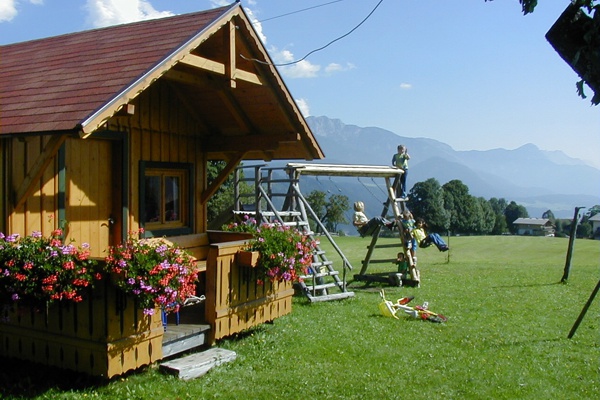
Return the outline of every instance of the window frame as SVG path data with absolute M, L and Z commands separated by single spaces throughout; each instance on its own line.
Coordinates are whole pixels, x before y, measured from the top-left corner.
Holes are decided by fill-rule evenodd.
M 144 237 L 151 237 L 181 235 L 193 233 L 194 216 L 193 209 L 194 211 L 193 195 L 194 191 L 193 164 L 189 163 L 160 162 L 148 161 L 140 161 L 139 176 L 139 211 L 140 227 L 144 228 Z M 146 207 L 146 178 L 150 176 L 161 176 L 161 196 L 164 200 L 165 194 L 163 183 L 166 176 L 175 176 L 181 178 L 179 198 L 181 203 L 180 206 L 182 216 L 181 220 L 170 223 L 165 221 L 164 204 L 160 213 L 161 217 L 161 221 L 157 223 L 148 223 L 145 221 Z M 170 171 L 173 175 L 168 175 Z

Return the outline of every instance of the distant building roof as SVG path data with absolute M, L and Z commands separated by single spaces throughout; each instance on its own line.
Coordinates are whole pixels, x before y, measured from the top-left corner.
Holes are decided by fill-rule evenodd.
M 537 218 L 519 218 L 513 222 L 513 224 L 518 225 L 536 225 L 543 226 L 551 224 L 550 220 L 549 219 Z
M 597 214 L 596 214 L 590 218 L 589 217 L 589 221 L 600 221 L 600 213 L 599 213 Z

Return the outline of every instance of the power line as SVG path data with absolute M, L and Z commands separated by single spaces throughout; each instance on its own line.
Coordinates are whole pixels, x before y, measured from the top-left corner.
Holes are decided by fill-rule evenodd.
M 259 22 L 264 22 L 283 17 L 295 14 L 313 9 L 329 5 L 335 3 L 340 2 L 345 0 L 334 0 L 336 1 L 331 1 L 327 3 L 322 4 L 310 7 L 295 11 L 280 15 L 265 19 L 258 21 Z
M 345 34 L 334 39 L 325 45 L 316 49 L 312 50 L 303 57 L 297 60 L 291 62 L 278 64 L 266 62 L 255 58 L 248 58 L 241 54 L 240 55 L 243 59 L 267 65 L 278 66 L 287 66 L 295 64 L 300 62 L 304 60 L 311 55 L 328 47 L 332 44 L 348 36 L 361 26 L 362 24 L 366 22 L 381 4 L 384 0 L 380 0 L 367 16 L 358 24 L 353 28 Z M 338 0 L 322 5 L 326 5 L 344 0 Z M 296 13 L 292 12 L 284 15 L 288 15 Z M 305 10 L 299 10 L 298 13 Z M 321 6 L 310 7 L 315 8 Z M 278 18 L 278 17 L 274 17 L 270 19 Z

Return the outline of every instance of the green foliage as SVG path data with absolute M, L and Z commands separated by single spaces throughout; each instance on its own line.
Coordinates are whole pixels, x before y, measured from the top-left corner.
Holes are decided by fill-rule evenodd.
M 338 224 L 343 223 L 348 223 L 348 222 L 345 216 L 346 211 L 349 209 L 349 200 L 347 196 L 338 194 L 334 194 L 329 197 L 329 200 L 326 206 L 326 227 L 328 231 L 333 232 L 337 231 Z
M 305 197 L 307 201 L 321 222 L 329 232 L 337 232 L 339 223 L 346 223 L 351 222 L 346 219 L 345 214 L 350 206 L 348 196 L 336 194 L 330 195 L 328 199 L 325 192 L 318 190 L 314 190 Z M 318 233 L 322 230 L 318 227 L 314 227 L 313 230 Z
M 213 196 L 207 201 L 207 220 L 210 225 L 212 221 L 220 221 L 223 215 L 230 219 L 234 201 L 234 196 L 235 178 L 234 173 L 231 173 L 224 182 L 217 190 Z M 226 162 L 222 161 L 209 161 L 207 164 L 207 180 L 209 184 L 215 180 L 222 169 L 226 166 Z M 239 182 L 238 189 L 241 194 L 247 194 L 254 193 L 254 188 L 245 182 Z M 240 171 L 241 180 L 244 176 L 243 171 Z M 217 222 L 217 226 L 221 225 Z
M 450 214 L 444 207 L 444 200 L 443 191 L 438 181 L 434 178 L 430 178 L 424 182 L 417 182 L 410 191 L 408 203 L 408 207 L 415 218 L 420 217 L 426 220 L 430 230 L 437 232 L 444 232 L 448 230 L 450 223 Z
M 313 260 L 313 252 L 316 247 L 316 242 L 292 227 L 278 223 L 264 223 L 259 225 L 255 219 L 246 216 L 242 223 L 232 223 L 222 228 L 224 231 L 247 232 L 254 236 L 249 241 L 247 250 L 259 252 L 258 266 L 261 272 L 259 283 L 263 283 L 265 278 L 271 281 L 299 281 L 299 276 L 306 273 Z
M 480 205 L 476 198 L 470 195 L 468 187 L 459 180 L 452 180 L 442 186 L 444 199 L 445 208 L 450 215 L 450 224 L 449 228 L 451 232 L 464 234 L 476 232 L 478 228 L 479 222 L 482 218 Z
M 516 232 L 516 228 L 512 223 L 519 218 L 525 218 L 529 217 L 528 213 L 525 207 L 521 205 L 518 205 L 515 201 L 511 201 L 505 210 L 505 215 L 507 224 L 509 228 L 510 232 L 514 234 Z
M 33 232 L 30 236 L 22 237 L 17 234 L 8 236 L 0 233 L 0 304 L 7 305 L 26 305 L 45 310 L 46 305 L 58 301 L 82 302 L 86 289 L 93 286 L 94 280 L 102 278 L 94 270 L 97 262 L 89 259 L 89 247 L 86 243 L 77 248 L 73 243 L 65 244 L 62 239 L 62 231 L 58 229 L 53 231 L 50 237 L 45 237 L 39 232 Z
M 165 312 L 178 311 L 180 306 L 191 295 L 195 295 L 195 287 L 197 279 L 196 261 L 183 250 L 170 244 L 158 240 L 142 239 L 138 238 L 144 233 L 142 228 L 138 232 L 130 233 L 125 243 L 109 248 L 109 254 L 106 258 L 105 270 L 112 278 L 117 287 L 125 293 L 133 295 L 145 314 L 153 314 L 156 307 L 162 308 Z

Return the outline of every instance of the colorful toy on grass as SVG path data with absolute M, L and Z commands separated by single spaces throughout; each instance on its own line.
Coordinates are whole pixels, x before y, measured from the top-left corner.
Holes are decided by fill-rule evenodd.
M 384 289 L 382 289 L 380 293 L 382 300 L 379 304 L 379 308 L 382 314 L 382 315 L 399 319 L 397 315 L 400 310 L 404 311 L 408 315 L 414 318 L 439 323 L 445 322 L 448 320 L 444 315 L 432 312 L 428 308 L 428 303 L 424 301 L 423 305 L 418 305 L 413 307 L 406 305 L 414 299 L 414 296 L 400 298 L 394 304 L 392 301 L 386 300 Z

